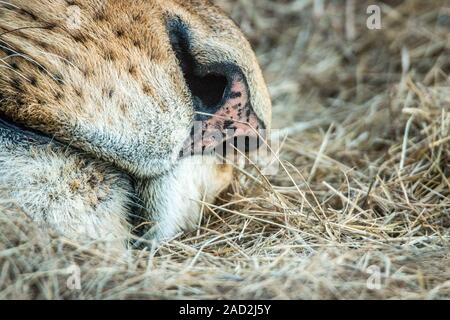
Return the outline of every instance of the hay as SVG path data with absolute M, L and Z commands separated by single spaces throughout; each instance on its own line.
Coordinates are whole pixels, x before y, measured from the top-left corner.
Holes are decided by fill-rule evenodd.
M 138 298 L 285 299 L 377 299 L 450 299 L 450 167 L 450 91 L 448 74 L 450 70 L 450 10 L 445 1 L 387 1 L 375 3 L 382 8 L 382 30 L 366 29 L 367 4 L 362 1 L 240 0 L 219 0 L 218 4 L 228 11 L 252 41 L 264 70 L 274 102 L 274 127 L 290 134 L 283 141 L 280 153 L 282 164 L 279 174 L 266 180 L 252 166 L 239 174 L 219 205 L 205 204 L 205 215 L 199 231 L 175 239 L 156 249 L 130 252 L 129 256 L 117 258 L 95 246 L 83 246 L 58 237 L 44 235 L 13 208 L 5 208 L 0 215 L 0 298 L 92 298 L 113 299 Z M 73 264 L 81 267 L 81 291 L 67 288 L 67 268 Z

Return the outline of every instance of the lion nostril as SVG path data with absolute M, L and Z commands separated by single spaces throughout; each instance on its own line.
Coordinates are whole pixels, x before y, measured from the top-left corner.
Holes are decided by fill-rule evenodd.
M 194 74 L 185 74 L 185 78 L 188 86 L 192 94 L 202 105 L 201 109 L 208 111 L 214 112 L 216 107 L 220 104 L 224 95 L 228 82 L 226 77 L 224 76 L 213 74 L 208 74 L 202 77 Z
M 228 84 L 227 76 L 218 72 L 209 72 L 201 65 L 196 61 L 191 52 L 191 46 L 190 33 L 189 29 L 181 19 L 177 18 L 172 18 L 167 21 L 167 26 L 170 42 L 184 76 L 187 85 L 193 97 L 196 108 L 206 113 L 214 113 L 215 109 L 220 103 L 226 91 Z

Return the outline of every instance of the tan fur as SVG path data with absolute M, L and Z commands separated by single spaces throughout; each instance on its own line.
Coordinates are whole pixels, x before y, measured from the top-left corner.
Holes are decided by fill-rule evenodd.
M 121 171 L 136 178 L 138 186 L 149 212 L 162 221 L 168 214 L 167 198 L 177 202 L 175 215 L 181 217 L 175 226 L 159 228 L 158 237 L 169 237 L 197 220 L 194 213 L 199 211 L 198 201 L 204 198 L 210 201 L 227 186 L 231 178 L 228 169 L 224 175 L 214 163 L 205 163 L 197 173 L 189 159 L 178 163 L 178 154 L 191 128 L 194 114 L 192 98 L 169 40 L 166 24 L 168 18 L 178 17 L 188 26 L 191 33 L 191 49 L 196 61 L 203 64 L 232 63 L 241 69 L 247 81 L 254 112 L 270 128 L 271 106 L 267 89 L 253 51 L 238 28 L 218 9 L 205 0 L 70 0 L 11 0 L 0 2 L 0 113 L 17 123 L 45 134 L 78 151 L 71 153 L 70 157 L 60 150 L 48 152 L 48 157 L 70 162 L 71 156 L 94 164 L 92 168 L 100 168 L 102 162 L 117 172 Z M 30 159 L 26 171 L 33 162 L 39 169 L 43 160 L 32 156 L 30 149 L 16 150 L 12 149 L 9 153 L 0 150 L 0 165 L 10 160 L 13 154 Z M 109 188 L 112 193 L 134 192 L 126 181 Z M 80 23 L 75 29 L 69 22 L 72 8 L 80 8 Z M 14 183 L 19 185 L 24 178 L 0 181 L 0 190 Z M 117 203 L 120 220 L 128 214 L 121 200 Z M 75 211 L 82 217 L 84 208 L 74 209 L 69 202 L 63 211 Z M 86 183 L 82 179 L 72 183 L 73 193 L 85 188 L 76 185 Z M 177 186 L 181 181 L 190 185 L 189 192 Z M 59 182 L 65 189 L 67 180 L 62 177 Z M 85 201 L 86 213 L 93 206 Z M 5 194 L 0 192 L 1 197 L 11 197 L 11 192 Z M 85 169 L 81 168 L 77 172 L 82 175 Z

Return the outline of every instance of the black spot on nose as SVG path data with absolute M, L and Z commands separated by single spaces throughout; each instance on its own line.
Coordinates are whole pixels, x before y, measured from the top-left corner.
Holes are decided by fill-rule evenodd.
M 218 108 L 223 99 L 224 95 L 229 84 L 229 78 L 226 72 L 222 69 L 215 66 L 205 66 L 198 63 L 192 54 L 191 35 L 188 27 L 179 17 L 167 19 L 167 26 L 170 42 L 184 76 L 187 85 L 192 95 L 196 111 L 213 114 Z
M 225 120 L 224 123 L 224 129 L 235 129 L 234 124 L 236 123 L 232 120 Z

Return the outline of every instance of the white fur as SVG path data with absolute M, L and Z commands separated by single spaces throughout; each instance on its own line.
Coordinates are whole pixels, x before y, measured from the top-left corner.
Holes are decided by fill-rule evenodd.
M 131 188 L 127 178 L 107 165 L 53 148 L 44 145 L 32 146 L 11 145 L 3 141 L 0 135 L 0 198 L 16 206 L 42 227 L 51 229 L 71 239 L 84 240 L 99 240 L 106 241 L 116 247 L 124 247 L 128 238 L 129 228 L 126 220 L 129 208 L 128 198 Z
M 216 164 L 217 160 L 211 157 L 193 157 L 182 160 L 174 170 L 167 174 L 150 180 L 143 181 L 138 188 L 139 192 L 144 200 L 148 208 L 147 213 L 156 223 L 146 236 L 148 239 L 156 239 L 157 241 L 169 239 L 181 231 L 194 229 L 199 223 L 201 218 L 203 203 L 212 203 L 217 195 L 229 185 L 232 177 L 232 172 L 231 168 L 221 166 Z

